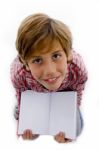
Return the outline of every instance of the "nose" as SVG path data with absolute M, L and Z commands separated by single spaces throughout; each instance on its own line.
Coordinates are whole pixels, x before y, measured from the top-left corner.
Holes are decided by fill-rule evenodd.
M 49 77 L 54 77 L 56 70 L 56 64 L 54 62 L 48 61 L 47 61 L 46 65 L 44 67 L 44 74 L 45 76 L 51 78 Z

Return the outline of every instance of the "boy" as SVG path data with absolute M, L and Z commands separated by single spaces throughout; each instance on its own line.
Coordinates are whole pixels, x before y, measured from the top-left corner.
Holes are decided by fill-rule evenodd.
M 21 24 L 19 28 L 17 37 L 16 42 L 16 48 L 18 52 L 18 56 L 17 57 L 13 62 L 11 68 L 11 78 L 13 85 L 16 90 L 16 94 L 18 102 L 18 113 L 19 115 L 20 104 L 21 92 L 25 91 L 26 90 L 33 90 L 39 92 L 46 92 L 71 91 L 77 91 L 77 102 L 78 106 L 77 117 L 77 135 L 79 135 L 82 129 L 82 118 L 80 112 L 79 107 L 81 103 L 82 91 L 84 90 L 86 79 L 87 81 L 87 72 L 81 56 L 75 52 L 72 48 L 72 40 L 71 33 L 69 29 L 66 25 L 59 21 L 51 18 L 45 14 L 35 14 L 26 18 Z M 36 135 L 33 133 L 28 129 L 27 129 L 22 136 L 24 140 L 25 139 L 34 139 L 38 137 L 40 135 Z M 66 139 L 64 133 L 60 132 L 54 137 L 57 142 L 63 143 L 69 141 L 69 139 Z

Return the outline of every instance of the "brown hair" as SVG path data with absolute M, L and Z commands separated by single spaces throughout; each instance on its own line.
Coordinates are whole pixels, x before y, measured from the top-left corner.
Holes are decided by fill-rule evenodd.
M 24 19 L 19 28 L 16 41 L 16 48 L 18 51 L 20 57 L 25 61 L 30 57 L 33 50 L 36 49 L 40 49 L 44 46 L 47 46 L 43 43 L 47 43 L 45 44 L 50 45 L 54 40 L 58 40 L 61 45 L 66 53 L 67 57 L 72 47 L 72 40 L 71 33 L 69 29 L 65 24 L 58 20 L 54 19 L 53 19 L 46 15 L 46 14 L 39 13 L 37 14 L 31 15 L 25 19 Z M 44 42 L 45 41 L 47 42 Z

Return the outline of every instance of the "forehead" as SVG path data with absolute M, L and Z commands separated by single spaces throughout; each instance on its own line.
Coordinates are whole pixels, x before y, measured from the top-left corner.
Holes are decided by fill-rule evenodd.
M 62 46 L 61 45 L 58 40 L 49 41 L 45 39 L 41 44 L 40 42 L 40 45 L 35 48 L 32 52 L 32 55 L 37 55 L 44 54 L 49 52 L 53 52 L 59 50 L 63 50 Z

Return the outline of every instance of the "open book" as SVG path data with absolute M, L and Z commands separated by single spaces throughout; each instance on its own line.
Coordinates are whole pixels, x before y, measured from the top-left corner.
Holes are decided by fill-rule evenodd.
M 77 99 L 77 93 L 75 92 L 59 92 L 43 93 L 35 92 L 31 90 L 26 90 L 28 91 L 22 92 L 21 98 L 20 111 L 19 118 L 18 131 L 18 135 L 23 134 L 24 130 L 29 129 L 35 134 L 51 135 L 55 135 L 59 133 L 60 132 L 64 132 L 66 136 L 66 138 L 73 139 L 77 138 L 76 137 L 76 121 Z

